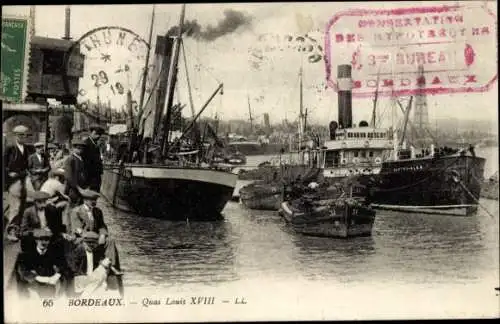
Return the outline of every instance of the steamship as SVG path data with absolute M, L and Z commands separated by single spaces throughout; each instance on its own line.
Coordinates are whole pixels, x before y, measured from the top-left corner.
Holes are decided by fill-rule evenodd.
M 339 86 L 338 97 L 338 114 L 339 122 L 335 121 L 330 122 L 329 127 L 329 140 L 325 140 L 322 148 L 316 151 L 317 156 L 315 158 L 318 168 L 322 169 L 324 179 L 331 183 L 335 183 L 344 178 L 352 176 L 356 176 L 360 179 L 376 175 L 381 171 L 383 160 L 388 157 L 393 148 L 393 136 L 391 129 L 381 128 L 377 128 L 373 120 L 370 126 L 366 121 L 360 121 L 357 126 L 353 124 L 352 112 L 351 69 L 351 65 L 340 65 L 338 68 L 338 82 Z
M 376 189 L 373 198 L 374 206 L 383 209 L 435 214 L 444 214 L 464 216 L 468 216 L 477 211 L 484 171 L 485 159 L 477 156 L 473 147 L 457 149 L 445 148 L 436 148 L 432 144 L 430 149 L 421 151 L 418 155 L 413 146 L 409 149 L 403 147 L 394 151 L 392 157 L 382 163 L 382 168 L 376 181 Z
M 142 162 L 133 161 L 131 155 L 122 163 L 110 163 L 105 166 L 101 190 L 105 198 L 111 202 L 114 207 L 135 212 L 142 216 L 149 216 L 177 221 L 190 220 L 215 220 L 221 218 L 221 212 L 232 196 L 238 176 L 227 169 L 200 164 L 201 148 L 196 148 L 188 152 L 177 150 L 175 144 L 169 142 L 170 122 L 176 78 L 179 54 L 182 43 L 181 34 L 186 6 L 183 4 L 178 31 L 178 35 L 175 39 L 158 36 L 155 54 L 156 64 L 162 68 L 157 77 L 159 81 L 157 104 L 150 104 L 149 111 L 156 111 L 152 115 L 156 124 L 164 120 L 162 136 L 151 129 L 158 129 L 150 125 L 147 131 L 153 137 L 153 142 L 144 146 Z M 196 120 L 217 94 L 221 92 L 224 85 L 220 84 L 195 118 L 185 130 L 181 138 L 195 125 Z M 150 153 L 157 156 L 153 161 L 148 158 Z M 127 104 L 131 112 L 131 94 Z M 143 138 L 149 137 L 143 128 Z M 147 58 L 145 72 L 149 63 Z M 147 79 L 144 75 L 143 82 Z
M 370 188 L 370 199 L 375 208 L 412 212 L 469 216 L 477 210 L 486 159 L 476 156 L 473 146 L 456 149 L 448 148 L 437 148 L 433 145 L 428 149 L 418 151 L 413 147 L 408 148 L 404 139 L 405 126 L 401 138 L 397 138 L 397 132 L 390 129 L 378 129 L 361 120 L 358 127 L 353 127 L 352 118 L 351 65 L 341 65 L 338 69 L 339 88 L 338 97 L 339 124 L 333 120 L 330 124 L 330 140 L 325 142 L 324 146 L 319 152 L 318 166 L 323 169 L 324 178 L 333 182 L 350 175 L 358 175 L 361 182 Z M 409 121 L 406 113 L 404 125 Z

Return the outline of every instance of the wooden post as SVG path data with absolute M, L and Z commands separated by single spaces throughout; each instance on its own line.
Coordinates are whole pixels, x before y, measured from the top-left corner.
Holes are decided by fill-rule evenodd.
M 49 108 L 49 104 L 46 100 L 46 111 L 45 132 L 45 136 L 44 149 L 46 155 L 48 151 L 49 133 L 49 119 L 50 113 Z

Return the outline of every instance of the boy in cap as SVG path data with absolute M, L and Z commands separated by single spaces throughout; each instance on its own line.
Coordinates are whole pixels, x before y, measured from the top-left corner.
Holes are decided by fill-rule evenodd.
M 28 128 L 22 125 L 19 125 L 13 128 L 15 145 L 8 146 L 5 150 L 3 158 L 4 164 L 4 190 L 7 189 L 7 199 L 8 211 L 6 215 L 7 219 L 4 223 L 4 226 L 8 227 L 11 222 L 17 225 L 23 211 L 25 203 L 27 191 L 34 191 L 31 183 L 28 178 L 28 150 L 25 144 L 29 132 Z
M 72 142 L 73 150 L 71 155 L 65 161 L 64 165 L 66 184 L 65 194 L 70 197 L 72 206 L 75 206 L 79 203 L 80 199 L 78 191 L 78 187 L 83 188 L 87 186 L 87 177 L 83 158 L 82 154 L 85 144 L 82 140 L 77 139 Z
M 85 147 L 82 153 L 83 158 L 89 187 L 92 190 L 99 192 L 101 184 L 101 178 L 103 171 L 103 164 L 101 154 L 101 150 L 99 146 L 98 142 L 104 132 L 104 130 L 101 126 L 97 125 L 93 125 L 89 128 L 91 132 L 89 136 L 85 141 Z
M 57 296 L 61 288 L 65 288 L 67 280 L 69 276 L 69 269 L 65 259 L 58 256 L 51 247 L 50 242 L 52 235 L 53 235 L 49 228 L 40 228 L 33 231 L 33 236 L 36 242 L 35 246 L 21 253 L 16 261 L 16 274 L 20 296 L 29 297 L 53 298 Z
M 34 144 L 36 152 L 31 154 L 28 159 L 28 167 L 34 189 L 39 190 L 42 184 L 46 180 L 47 172 L 50 170 L 48 158 L 44 151 L 44 143 L 38 142 Z

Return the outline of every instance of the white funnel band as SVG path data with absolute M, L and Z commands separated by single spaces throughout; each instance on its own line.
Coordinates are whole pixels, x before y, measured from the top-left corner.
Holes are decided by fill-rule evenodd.
M 352 89 L 352 79 L 350 78 L 339 78 L 338 80 L 337 78 L 338 90 L 341 91 L 351 91 Z

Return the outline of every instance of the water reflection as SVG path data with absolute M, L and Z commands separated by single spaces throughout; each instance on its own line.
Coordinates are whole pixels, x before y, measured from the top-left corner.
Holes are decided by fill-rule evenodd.
M 453 281 L 455 282 L 477 280 L 485 269 L 492 269 L 491 259 L 488 255 L 492 243 L 495 239 L 489 234 L 489 229 L 496 224 L 480 214 L 470 217 L 445 216 L 410 214 L 395 212 L 380 211 L 377 217 L 374 236 L 376 253 L 381 259 L 385 260 L 387 268 L 391 268 L 401 281 L 430 282 L 436 283 Z
M 104 206 L 109 215 L 108 225 L 116 235 L 121 254 L 122 265 L 127 273 L 126 281 L 129 286 L 142 285 L 161 286 L 166 287 L 182 283 L 200 283 L 208 285 L 214 285 L 222 281 L 231 281 L 239 279 L 234 270 L 234 252 L 230 234 L 232 225 L 225 221 L 209 222 L 172 222 L 159 219 L 143 217 L 128 213 L 118 212 L 107 206 Z
M 302 278 L 317 282 L 337 282 L 349 284 L 370 284 L 375 283 L 387 286 L 414 284 L 465 284 L 488 280 L 499 272 L 498 201 L 480 201 L 495 217 L 491 217 L 481 211 L 473 217 L 437 216 L 378 211 L 372 237 L 341 239 L 313 237 L 295 233 L 277 213 L 248 210 L 238 203 L 231 202 L 224 208 L 224 221 L 196 223 L 174 222 L 122 213 L 102 205 L 110 231 L 117 239 L 121 255 L 122 264 L 126 271 L 124 279 L 127 286 L 156 287 L 168 287 L 191 283 L 202 287 L 206 285 L 218 285 L 229 281 L 253 279 L 289 281 L 291 287 Z
M 343 282 L 355 281 L 359 280 L 359 276 L 365 276 L 365 265 L 375 253 L 374 245 L 374 241 L 372 237 L 363 237 L 344 239 L 308 236 L 297 233 L 293 233 L 292 239 L 297 249 L 296 259 L 300 265 L 300 270 L 305 278 L 314 280 L 329 279 L 333 279 Z M 287 226 L 284 230 L 292 231 Z

